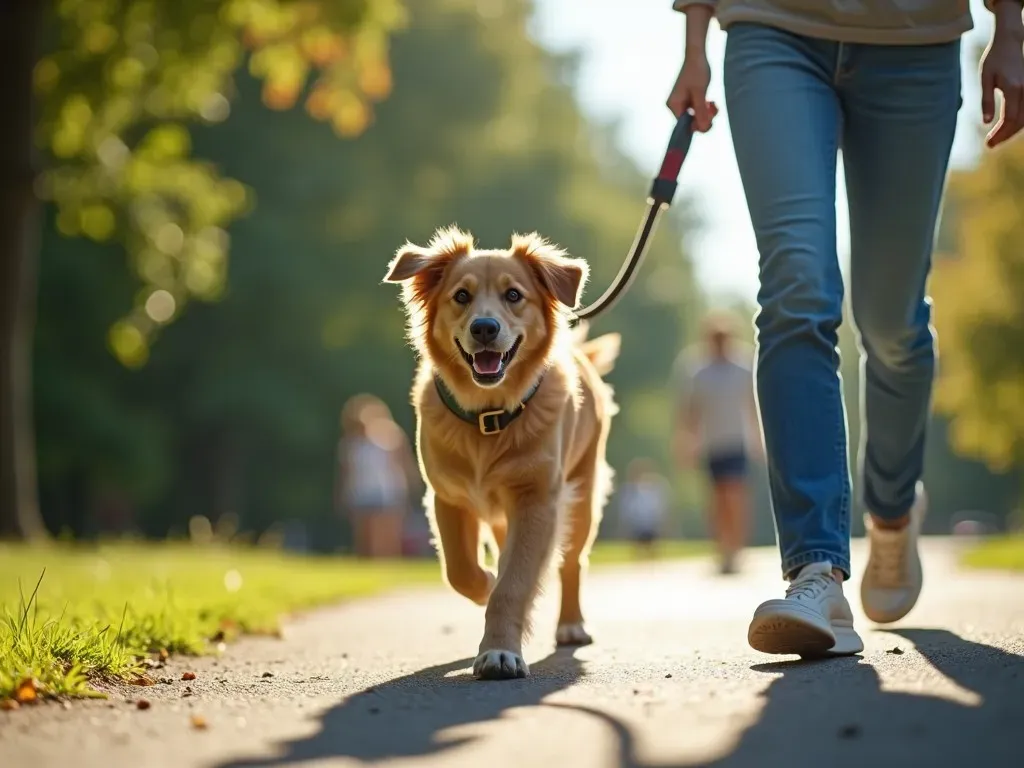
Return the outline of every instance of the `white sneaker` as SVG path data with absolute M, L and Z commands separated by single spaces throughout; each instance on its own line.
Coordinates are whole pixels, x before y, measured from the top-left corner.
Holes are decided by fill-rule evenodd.
M 876 527 L 870 515 L 865 515 L 865 524 L 869 541 L 869 557 L 861 586 L 861 597 L 864 613 L 872 621 L 878 623 L 889 623 L 897 621 L 907 615 L 915 605 L 921 592 L 923 580 L 923 571 L 918 549 L 918 541 L 922 522 L 926 514 L 927 498 L 922 484 L 918 482 L 915 500 L 909 514 L 909 523 L 901 530 L 890 530 Z
M 853 626 L 853 617 L 850 605 L 843 594 L 842 585 L 834 579 L 831 562 L 807 564 L 787 588 L 786 598 L 769 600 L 757 607 L 748 630 L 748 643 L 756 650 L 772 654 L 793 654 L 808 657 L 853 655 L 863 651 L 863 643 Z

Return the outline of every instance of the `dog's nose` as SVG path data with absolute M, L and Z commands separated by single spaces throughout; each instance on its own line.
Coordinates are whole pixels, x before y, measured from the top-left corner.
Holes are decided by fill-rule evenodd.
M 478 318 L 473 321 L 470 326 L 470 332 L 473 338 L 479 343 L 485 345 L 492 343 L 497 337 L 501 329 L 498 320 L 491 318 Z

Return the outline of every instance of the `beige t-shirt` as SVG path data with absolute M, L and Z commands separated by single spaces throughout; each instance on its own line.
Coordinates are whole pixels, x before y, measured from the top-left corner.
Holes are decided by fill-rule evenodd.
M 674 0 L 673 8 L 682 12 L 688 5 L 712 5 L 721 28 L 725 29 L 737 22 L 751 22 L 779 28 L 796 34 L 838 42 L 889 45 L 924 45 L 952 42 L 974 27 L 968 0 Z M 994 0 L 985 0 L 985 6 L 991 10 Z

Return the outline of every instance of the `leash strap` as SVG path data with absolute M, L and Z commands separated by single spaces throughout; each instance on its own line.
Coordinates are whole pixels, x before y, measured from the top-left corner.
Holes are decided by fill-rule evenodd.
M 693 132 L 693 115 L 686 111 L 679 118 L 671 136 L 659 173 L 653 182 L 647 201 L 647 209 L 630 251 L 613 283 L 596 301 L 574 313 L 569 325 L 575 328 L 581 321 L 590 320 L 611 308 L 630 286 L 646 254 L 647 244 L 656 227 L 660 214 L 670 207 L 678 187 L 678 177 L 692 140 Z

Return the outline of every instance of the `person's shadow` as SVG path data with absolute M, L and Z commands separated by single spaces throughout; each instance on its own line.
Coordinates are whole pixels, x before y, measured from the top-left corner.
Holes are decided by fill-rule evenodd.
M 758 720 L 748 728 L 728 753 L 711 762 L 697 763 L 679 760 L 653 763 L 637 758 L 634 734 L 623 723 L 597 709 L 567 704 L 551 705 L 584 713 L 603 721 L 616 737 L 618 751 L 617 768 L 745 768 L 785 768 L 817 764 L 833 768 L 943 767 L 1014 768 L 1024 765 L 1024 657 L 962 638 L 950 631 L 935 629 L 887 629 L 914 644 L 915 648 L 902 647 L 886 656 L 886 663 L 896 665 L 915 651 L 923 655 L 932 669 L 922 668 L 918 677 L 901 677 L 901 689 L 885 689 L 874 666 L 857 657 L 810 662 L 790 661 L 754 665 L 755 672 L 781 674 L 764 692 L 765 705 Z M 923 689 L 937 685 L 937 693 L 925 693 Z
M 531 679 L 481 684 L 462 671 L 473 662 L 470 658 L 422 670 L 355 694 L 321 716 L 321 728 L 310 737 L 285 743 L 276 757 L 225 763 L 218 768 L 285 765 L 342 756 L 372 763 L 391 758 L 437 756 L 467 743 L 471 737 L 445 737 L 444 732 L 454 727 L 489 721 L 518 706 L 547 706 L 578 712 L 602 721 L 615 737 L 616 754 L 607 756 L 603 764 L 623 768 L 691 768 L 697 764 L 713 768 L 788 768 L 805 765 L 859 768 L 972 766 L 995 768 L 1024 765 L 1024 657 L 935 629 L 887 629 L 914 644 L 887 655 L 884 664 L 912 663 L 910 654 L 921 653 L 932 667 L 916 666 L 914 676 L 899 675 L 899 689 L 885 689 L 874 666 L 858 657 L 814 662 L 787 661 L 754 665 L 752 670 L 781 675 L 766 687 L 762 713 L 727 754 L 707 764 L 678 760 L 653 763 L 637 757 L 635 737 L 628 725 L 595 707 L 543 701 L 551 694 L 566 689 L 583 675 L 583 664 L 571 650 L 557 651 L 531 667 Z
M 321 716 L 320 729 L 311 736 L 282 744 L 279 754 L 273 757 L 241 760 L 221 764 L 218 768 L 234 768 L 287 765 L 329 758 L 349 757 L 369 763 L 395 758 L 436 755 L 466 744 L 471 737 L 445 737 L 444 732 L 455 727 L 494 720 L 511 708 L 538 705 L 549 695 L 569 687 L 584 674 L 584 663 L 576 657 L 575 649 L 559 649 L 540 661 L 530 664 L 531 678 L 517 680 L 485 682 L 475 680 L 467 669 L 474 663 L 470 658 L 428 668 L 373 686 L 347 698 Z

